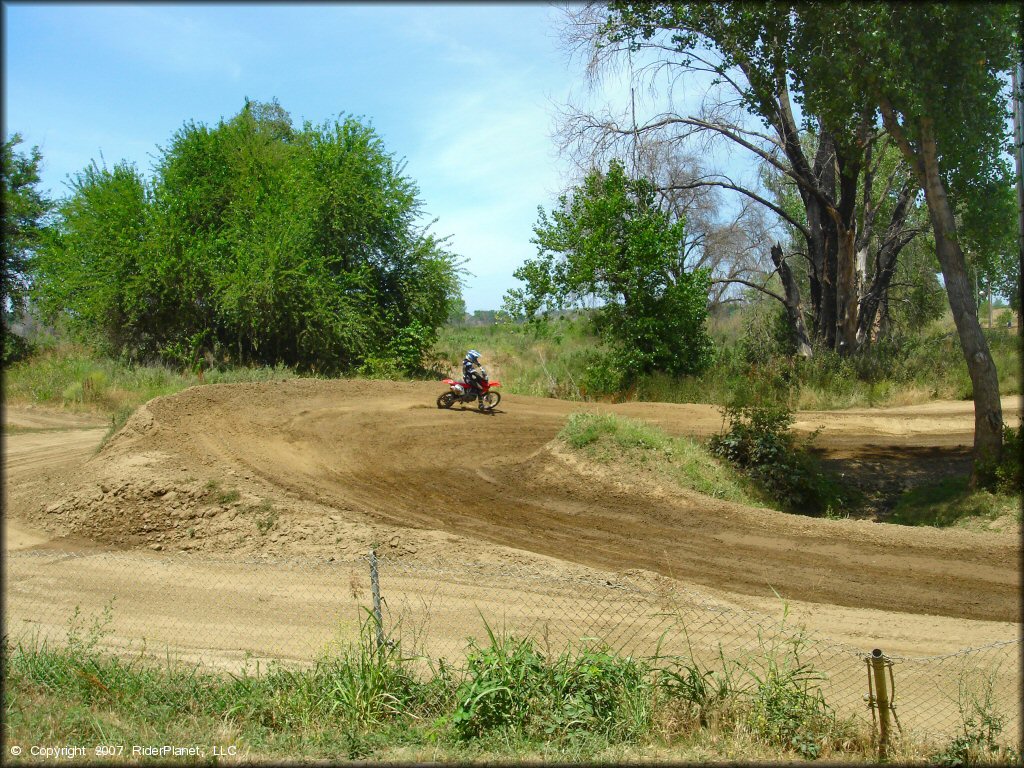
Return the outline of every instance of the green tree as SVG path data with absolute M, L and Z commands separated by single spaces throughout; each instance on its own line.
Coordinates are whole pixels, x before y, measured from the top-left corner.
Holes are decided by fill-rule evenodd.
M 878 119 L 899 150 L 924 195 L 945 287 L 972 382 L 975 402 L 975 457 L 1000 453 L 1002 422 L 996 370 L 981 330 L 951 200 L 968 188 L 999 177 L 1006 126 L 1006 77 L 1013 55 L 1017 25 L 1014 5 L 975 3 L 755 3 L 739 1 L 701 4 L 613 2 L 603 33 L 611 41 L 627 41 L 635 47 L 664 29 L 671 34 L 670 49 L 703 62 L 706 69 L 728 83 L 734 69 L 741 71 L 747 84 L 738 88 L 744 106 L 776 131 L 775 149 L 760 152 L 766 161 L 780 151 L 791 161 L 786 171 L 798 184 L 807 213 L 808 245 L 812 264 L 825 254 L 822 284 L 834 287 L 835 299 L 821 302 L 822 312 L 838 306 L 837 316 L 823 315 L 825 329 L 836 328 L 836 339 L 852 350 L 856 344 L 855 292 L 856 202 L 857 181 L 877 135 Z M 800 149 L 800 139 L 793 117 L 791 94 L 807 121 L 818 122 L 821 138 L 812 164 Z M 738 142 L 751 147 L 756 131 L 730 131 Z M 709 63 L 699 52 L 702 47 L 713 48 L 721 60 Z M 828 194 L 838 185 L 837 199 Z
M 770 253 L 785 294 L 765 291 L 785 305 L 795 343 L 803 356 L 811 353 L 803 318 L 803 301 L 808 300 L 811 324 L 810 335 L 820 344 L 848 355 L 871 341 L 876 308 L 883 302 L 899 251 L 918 233 L 907 217 L 914 192 L 908 168 L 887 169 L 885 148 L 876 148 L 884 132 L 874 125 L 869 111 L 854 108 L 841 120 L 826 124 L 814 110 L 797 111 L 804 94 L 792 88 L 804 58 L 818 54 L 797 45 L 792 4 L 737 2 L 695 3 L 678 2 L 644 3 L 617 0 L 610 3 L 602 23 L 588 25 L 597 31 L 597 50 L 622 47 L 641 56 L 654 86 L 665 73 L 699 89 L 711 77 L 701 108 L 686 116 L 668 111 L 631 130 L 618 129 L 620 135 L 633 137 L 649 133 L 674 146 L 693 136 L 724 140 L 793 183 L 797 210 L 766 198 L 762 191 L 721 174 L 699 177 L 687 185 L 696 188 L 711 186 L 731 190 L 775 213 L 792 227 L 800 240 L 790 252 L 804 255 L 808 291 L 802 293 L 792 273 L 801 267 L 790 263 L 781 247 Z M 891 197 L 893 205 L 879 205 L 879 196 Z
M 678 375 L 702 372 L 710 362 L 712 345 L 705 326 L 709 276 L 705 269 L 686 274 L 675 271 L 686 225 L 682 220 L 673 222 L 657 207 L 654 186 L 644 179 L 628 179 L 622 164 L 613 160 L 606 174 L 594 169 L 570 195 L 563 195 L 549 217 L 541 207 L 533 241 L 538 247 L 538 258 L 528 261 L 514 273 L 526 286 L 509 292 L 505 300 L 507 311 L 535 318 L 539 314 L 596 303 L 595 322 L 602 341 L 612 348 L 615 361 L 626 378 L 654 369 Z
M 123 162 L 110 170 L 93 163 L 73 177 L 70 184 L 72 194 L 58 205 L 56 222 L 39 247 L 36 279 L 33 289 L 40 311 L 51 317 L 63 313 L 71 329 L 87 334 L 111 351 L 118 352 L 125 348 L 146 349 L 150 341 L 148 336 L 155 324 L 152 314 L 159 308 L 150 300 L 160 277 L 159 265 L 153 263 L 147 241 L 149 226 L 148 189 L 136 168 Z
M 966 257 L 969 271 L 975 275 L 978 288 L 982 294 L 1003 296 L 1015 303 L 1018 295 L 1019 255 L 1017 224 L 1017 198 L 1013 178 L 1008 173 L 999 178 L 982 180 L 980 184 L 965 183 L 960 190 L 954 189 L 953 202 L 958 228 L 959 239 Z
M 39 189 L 40 179 L 39 173 L 42 157 L 38 147 L 33 147 L 27 155 L 15 149 L 22 141 L 22 136 L 16 133 L 2 145 L 2 210 L 3 224 L 0 275 L 4 316 L 4 361 L 9 362 L 23 346 L 9 331 L 9 323 L 24 310 L 34 268 L 34 254 L 39 245 L 52 204 Z
M 125 165 L 110 171 L 93 166 L 78 176 L 69 199 L 62 204 L 59 232 L 46 246 L 39 296 L 51 313 L 64 313 L 82 327 L 98 332 L 113 351 L 136 357 L 160 356 L 185 365 L 199 365 L 203 358 L 237 363 L 284 364 L 331 374 L 364 368 L 415 371 L 459 293 L 459 265 L 445 242 L 420 224 L 422 208 L 417 189 L 371 127 L 351 118 L 295 129 L 281 105 L 247 102 L 237 115 L 212 127 L 187 122 L 162 150 L 154 179 L 148 183 Z
M 975 409 L 974 458 L 999 458 L 1003 428 L 997 373 L 977 316 L 974 292 L 955 215 L 955 201 L 972 187 L 985 186 L 1004 175 L 1007 106 L 1005 74 L 1015 60 L 1017 6 L 985 3 L 844 3 L 818 7 L 794 6 L 796 48 L 809 53 L 795 74 L 806 105 L 831 125 L 840 124 L 861 109 L 880 115 L 886 130 L 895 141 L 924 192 L 946 291 L 973 386 Z

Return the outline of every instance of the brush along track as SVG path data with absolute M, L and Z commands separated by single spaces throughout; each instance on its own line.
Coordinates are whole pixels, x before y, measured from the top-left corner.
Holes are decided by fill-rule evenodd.
M 375 542 L 393 556 L 428 559 L 444 556 L 490 562 L 543 555 L 566 564 L 616 571 L 644 569 L 717 590 L 847 606 L 995 621 L 1020 620 L 1020 543 L 1014 537 L 955 530 L 918 529 L 856 521 L 811 519 L 737 505 L 662 486 L 651 476 L 580 462 L 553 440 L 569 414 L 584 407 L 647 420 L 674 434 L 709 434 L 721 428 L 720 413 L 711 406 L 650 404 L 593 405 L 509 395 L 493 416 L 466 409 L 440 410 L 433 406 L 438 384 L 303 380 L 277 383 L 203 386 L 148 403 L 102 451 L 78 469 L 72 491 L 57 499 L 37 499 L 23 517 L 55 534 L 102 542 L 116 547 L 324 557 L 336 552 L 361 552 Z M 817 443 L 827 449 L 833 424 L 838 448 L 848 452 L 854 444 L 930 446 L 970 443 L 972 420 L 971 403 L 933 403 L 926 406 L 856 412 L 800 414 L 799 428 L 826 427 Z

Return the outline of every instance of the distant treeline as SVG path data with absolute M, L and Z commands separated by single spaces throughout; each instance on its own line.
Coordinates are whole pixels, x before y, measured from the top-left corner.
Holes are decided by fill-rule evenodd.
M 449 324 L 458 327 L 474 327 L 489 326 L 501 322 L 526 323 L 525 317 L 512 318 L 508 313 L 500 310 L 476 310 L 472 313 L 456 310 L 449 318 Z M 550 319 L 557 319 L 562 318 L 573 319 L 586 315 L 589 310 L 564 310 L 550 313 Z

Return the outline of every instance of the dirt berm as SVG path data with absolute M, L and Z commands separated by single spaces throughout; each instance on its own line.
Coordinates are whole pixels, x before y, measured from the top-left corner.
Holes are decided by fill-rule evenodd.
M 554 439 L 569 413 L 583 409 L 608 411 L 650 421 L 675 434 L 705 435 L 721 428 L 721 415 L 712 406 L 648 404 L 594 405 L 506 395 L 497 413 L 436 409 L 437 383 L 300 380 L 280 383 L 203 386 L 149 402 L 98 453 L 73 472 L 56 498 L 42 493 L 22 509 L 27 522 L 67 541 L 87 540 L 116 548 L 180 549 L 218 554 L 327 557 L 380 545 L 391 557 L 430 560 L 496 561 L 544 555 L 559 561 L 611 570 L 644 569 L 720 590 L 847 606 L 995 621 L 1020 622 L 1020 543 L 1018 537 L 949 529 L 911 528 L 860 521 L 813 519 L 733 504 L 658 485 L 649 475 L 627 476 L 575 460 Z M 935 403 L 924 406 L 856 412 L 800 414 L 798 428 L 826 427 L 818 442 L 827 447 L 831 437 L 848 452 L 853 444 L 941 446 L 970 444 L 971 403 Z

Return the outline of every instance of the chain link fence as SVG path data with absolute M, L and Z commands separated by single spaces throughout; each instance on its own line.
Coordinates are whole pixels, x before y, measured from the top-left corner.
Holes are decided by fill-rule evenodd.
M 876 713 L 868 707 L 870 638 L 862 648 L 835 642 L 777 618 L 729 605 L 679 583 L 649 574 L 602 574 L 581 569 L 578 576 L 552 576 L 534 566 L 413 563 L 384 557 L 378 561 L 381 626 L 386 636 L 425 664 L 442 660 L 455 667 L 464 662 L 470 641 L 486 646 L 489 633 L 532 638 L 545 655 L 596 643 L 616 653 L 651 659 L 653 664 L 694 663 L 705 669 L 731 668 L 736 676 L 756 677 L 765 664 L 782 659 L 814 669 L 825 700 L 838 715 L 871 724 Z M 70 633 L 89 634 L 108 652 L 152 655 L 159 659 L 232 670 L 258 663 L 307 664 L 358 640 L 375 604 L 368 557 L 322 563 L 303 560 L 254 561 L 219 560 L 197 555 L 130 552 L 64 552 L 33 550 L 6 553 L 5 630 L 10 642 L 65 643 Z M 891 656 L 892 708 L 897 726 L 918 739 L 947 740 L 963 732 L 963 723 L 983 711 L 1002 717 L 1003 740 L 1019 749 L 1021 722 L 1021 640 L 1010 639 L 941 656 L 911 658 Z

